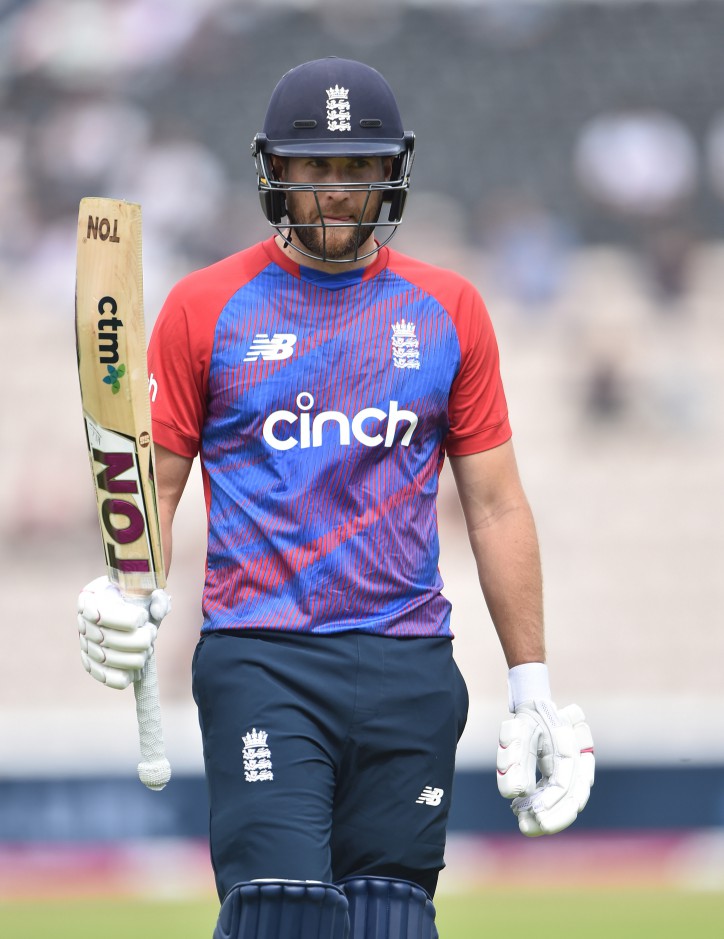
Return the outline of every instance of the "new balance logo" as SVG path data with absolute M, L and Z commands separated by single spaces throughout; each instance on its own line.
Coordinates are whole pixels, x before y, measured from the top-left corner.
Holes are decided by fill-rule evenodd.
M 431 806 L 436 806 L 440 805 L 444 793 L 443 789 L 426 786 L 416 801 L 417 804 L 425 804 Z
M 248 362 L 257 361 L 260 357 L 265 361 L 280 361 L 289 358 L 293 353 L 297 338 L 296 334 L 274 333 L 270 339 L 267 333 L 260 333 L 255 335 L 254 339 L 243 361 Z

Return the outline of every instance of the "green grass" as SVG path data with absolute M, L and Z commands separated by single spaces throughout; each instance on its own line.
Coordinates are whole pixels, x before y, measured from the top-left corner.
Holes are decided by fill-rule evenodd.
M 724 893 L 690 893 L 673 891 L 609 890 L 561 890 L 519 891 L 509 888 L 503 891 L 481 890 L 472 893 L 440 895 L 436 902 L 441 939 L 483 939 L 500 935 L 510 939 L 628 939 L 720 939 L 724 932 Z M 134 900 L 50 901 L 0 902 L 0 936 L 10 939 L 147 939 L 210 939 L 217 913 L 215 902 L 138 901 Z
M 648 939 L 720 939 L 724 934 L 724 893 L 695 893 L 658 890 L 562 890 L 516 891 L 510 887 L 504 891 L 481 891 L 456 897 L 450 894 L 439 898 L 437 920 L 442 939 L 485 939 L 500 936 L 510 939 Z

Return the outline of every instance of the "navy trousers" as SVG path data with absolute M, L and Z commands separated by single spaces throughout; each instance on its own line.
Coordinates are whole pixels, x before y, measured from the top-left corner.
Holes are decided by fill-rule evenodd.
M 433 895 L 443 859 L 456 747 L 467 717 L 468 699 L 465 683 L 453 659 L 451 640 L 422 638 L 400 639 L 357 633 L 319 636 L 272 632 L 218 632 L 202 635 L 194 657 L 193 690 L 199 713 L 210 805 L 210 838 L 212 862 L 221 899 L 238 882 L 261 878 L 283 878 L 331 882 L 350 876 L 378 875 L 413 880 Z

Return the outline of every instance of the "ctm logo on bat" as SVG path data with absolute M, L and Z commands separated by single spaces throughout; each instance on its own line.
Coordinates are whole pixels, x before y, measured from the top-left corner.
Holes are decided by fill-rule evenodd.
M 116 316 L 118 309 L 117 300 L 108 294 L 99 300 L 97 308 L 99 316 L 97 323 L 99 363 L 115 365 L 119 361 L 118 344 L 118 329 L 123 326 L 123 321 Z M 112 374 L 110 368 L 108 373 Z

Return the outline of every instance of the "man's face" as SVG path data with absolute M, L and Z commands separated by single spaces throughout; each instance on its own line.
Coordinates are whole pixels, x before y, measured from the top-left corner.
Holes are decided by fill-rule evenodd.
M 287 214 L 292 225 L 292 240 L 295 236 L 307 251 L 321 258 L 338 260 L 353 259 L 367 241 L 373 238 L 374 224 L 378 218 L 382 202 L 382 192 L 336 190 L 332 188 L 318 192 L 298 191 L 286 193 Z M 273 161 L 275 173 L 280 181 L 309 185 L 368 184 L 390 178 L 392 162 L 391 158 L 373 157 L 296 157 L 283 160 L 274 156 Z

